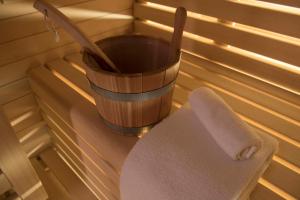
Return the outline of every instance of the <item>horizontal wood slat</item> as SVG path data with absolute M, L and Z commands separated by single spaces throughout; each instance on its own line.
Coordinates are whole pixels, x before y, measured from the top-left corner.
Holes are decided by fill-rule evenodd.
M 1 55 L 0 62 L 0 66 L 13 62 L 19 59 L 23 59 L 30 56 L 61 46 L 74 42 L 72 38 L 62 29 L 58 29 L 60 37 L 60 40 L 57 44 L 54 40 L 54 36 L 52 32 L 45 32 L 35 35 L 31 36 L 11 42 L 0 45 L 0 51 Z M 86 35 L 90 36 L 111 30 L 112 29 L 124 26 L 129 26 L 133 20 L 130 18 L 121 19 L 117 17 L 121 14 L 130 15 L 131 10 L 127 10 L 117 14 L 113 14 L 106 18 L 101 17 L 86 21 L 80 22 L 76 24 Z M 24 47 L 26 47 L 26 51 L 24 51 Z
M 32 157 L 36 156 L 42 151 L 49 147 L 51 144 L 51 139 L 49 135 L 48 128 L 45 122 L 41 121 L 40 121 L 18 132 L 16 132 L 16 135 L 28 157 Z
M 36 123 L 40 122 L 42 120 L 42 116 L 40 115 L 39 108 L 34 108 L 36 109 L 30 110 L 27 112 L 23 113 L 20 115 L 10 120 L 10 122 L 15 132 L 18 132 L 23 130 L 35 124 Z
M 300 83 L 300 77 L 298 74 L 292 73 L 288 71 L 259 61 L 238 53 L 236 52 L 230 51 L 230 48 L 222 47 L 212 44 L 208 42 L 203 42 L 192 39 L 193 38 L 184 37 L 182 43 L 182 48 L 184 49 L 203 56 L 211 60 L 226 64 L 235 68 L 242 71 L 250 74 L 267 80 L 291 89 L 299 93 Z M 136 20 L 135 23 L 135 31 L 148 35 L 158 35 L 163 38 L 170 40 L 171 34 L 169 30 L 165 30 L 161 29 L 154 25 L 149 23 Z
M 3 86 L 1 87 L 0 85 L 0 104 L 5 104 L 13 100 L 29 94 L 31 90 L 27 79 L 22 79 Z
M 255 88 L 273 96 L 281 101 L 283 101 L 287 104 L 291 104 L 292 107 L 299 109 L 300 107 L 300 103 L 299 94 L 294 93 L 272 84 L 261 79 L 259 77 L 251 76 L 250 75 L 237 70 L 227 65 L 225 65 L 208 60 L 203 57 L 199 57 L 198 55 L 192 54 L 189 52 L 183 52 L 182 55 L 185 61 L 195 66 L 200 66 L 204 68 L 209 71 L 223 75 L 232 79 L 236 80 L 241 83 L 243 83 L 251 87 Z
M 278 187 L 282 189 L 298 199 L 300 198 L 300 192 L 299 188 L 300 182 L 300 176 L 299 172 L 296 172 L 288 169 L 279 163 L 273 161 L 270 165 L 268 169 L 266 171 L 263 176 L 264 178 Z
M 92 91 L 89 85 L 89 83 L 87 79 L 83 74 L 83 73 L 77 70 L 68 63 L 65 61 L 61 59 L 56 59 L 58 60 L 52 61 L 47 63 L 46 66 L 50 68 L 50 70 L 54 70 L 57 72 L 61 74 L 76 85 L 81 87 L 84 91 L 90 94 L 92 93 Z
M 97 199 L 94 195 L 84 184 L 76 174 L 72 171 L 71 171 L 64 161 L 59 157 L 55 151 L 50 148 L 40 154 L 40 156 L 60 182 L 61 182 L 71 196 L 73 200 L 80 200 L 84 199 L 97 200 Z
M 299 22 L 300 18 L 299 13 L 293 13 L 285 12 L 279 9 L 276 9 L 267 5 L 263 6 L 257 6 L 255 1 L 229 1 L 207 0 L 179 0 L 175 1 L 171 0 L 149 0 L 151 2 L 173 7 L 177 7 L 182 6 L 189 10 L 197 13 L 215 17 L 221 19 L 239 23 L 248 25 L 268 30 L 295 37 L 300 38 L 300 27 L 294 26 Z M 249 5 L 245 4 L 248 3 Z
M 119 1 L 115 0 L 108 2 L 104 0 L 89 1 L 82 2 L 68 6 L 61 7 L 59 10 L 62 12 L 74 22 L 78 22 L 88 20 L 94 18 L 105 17 L 110 18 L 110 14 L 113 12 L 118 12 L 122 10 L 129 9 L 131 6 L 131 0 Z M 22 38 L 28 36 L 48 31 L 47 27 L 45 23 L 43 15 L 38 12 L 30 14 L 21 16 L 6 20 L 0 20 L 0 27 L 4 27 L 0 33 L 0 44 Z M 118 18 L 127 18 L 131 16 L 128 16 L 119 14 Z M 26 27 L 26 29 L 23 28 Z
M 261 1 L 268 2 L 282 5 L 296 7 L 300 7 L 300 2 L 297 0 L 258 0 Z
M 231 45 L 239 48 L 260 54 L 298 66 L 300 66 L 300 60 L 297 58 L 300 53 L 300 45 L 298 45 L 289 41 L 281 41 L 273 38 L 268 35 L 269 34 L 257 32 L 252 33 L 251 30 L 243 29 L 237 25 L 234 26 L 222 23 L 215 20 L 206 20 L 203 18 L 199 17 L 199 19 L 192 17 L 188 17 L 185 26 L 185 31 L 187 31 L 213 40 L 218 43 Z M 173 26 L 174 17 L 174 13 L 167 10 L 158 9 L 147 4 L 135 3 L 134 8 L 134 16 L 138 18 L 143 19 L 154 21 L 168 26 Z
M 29 112 L 27 111 L 33 110 L 37 108 L 37 104 L 35 99 L 32 93 L 29 94 L 24 96 L 20 98 L 8 103 L 4 105 L 3 106 L 4 111 L 8 119 L 10 120 L 19 116 L 24 113 Z
M 9 0 L 5 0 L 5 3 L 0 6 L 0 20 L 2 20 L 27 14 L 36 12 L 36 10 L 33 6 L 33 3 L 36 1 L 34 0 L 21 0 L 15 1 L 11 3 L 6 3 L 7 2 L 11 1 Z M 48 2 L 54 5 L 54 6 L 58 7 L 75 4 L 77 3 L 91 1 L 89 0 L 49 0 Z
M 29 139 L 30 137 L 31 136 L 35 134 L 44 134 L 42 133 L 47 132 L 47 126 L 45 122 L 43 121 L 39 121 L 41 122 L 35 123 L 35 124 L 24 129 L 20 131 L 16 132 L 16 135 L 18 139 L 20 142 L 21 143 Z
M 282 200 L 286 199 L 282 197 L 275 193 L 269 189 L 260 184 L 257 184 L 256 188 L 255 189 L 251 194 L 250 196 L 250 200 L 262 200 L 266 199 L 273 200 Z

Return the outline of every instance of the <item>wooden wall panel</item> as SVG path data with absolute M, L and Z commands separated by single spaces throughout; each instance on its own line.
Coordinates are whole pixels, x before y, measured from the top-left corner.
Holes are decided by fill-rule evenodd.
M 87 1 L 76 3 L 76 1 L 71 3 L 73 4 L 58 8 L 62 12 L 74 22 L 81 22 L 95 18 L 103 17 L 126 9 L 130 9 L 132 5 L 131 0 L 125 0 L 119 1 L 115 0 L 108 3 L 106 1 L 96 0 Z M 0 27 L 5 27 L 0 33 L 0 44 L 30 36 L 31 35 L 39 34 L 48 31 L 43 15 L 40 13 L 35 11 L 34 13 L 28 14 L 24 16 L 20 16 L 5 20 L 0 20 Z M 120 14 L 118 18 L 123 18 L 127 19 L 125 15 Z M 26 29 L 23 28 L 26 27 Z
M 295 26 L 299 20 L 300 16 L 298 15 L 297 10 L 290 11 L 279 8 L 273 7 L 267 4 L 259 4 L 255 1 L 229 1 L 207 0 L 179 0 L 175 1 L 171 0 L 150 0 L 150 2 L 156 3 L 168 6 L 175 7 L 183 6 L 190 11 L 214 17 L 221 19 L 248 25 L 256 27 L 291 36 L 300 38 L 300 28 Z
M 186 50 L 203 56 L 210 60 L 232 66 L 236 67 L 236 69 L 248 74 L 252 76 L 256 76 L 263 79 L 291 90 L 299 94 L 300 82 L 300 76 L 296 73 L 291 73 L 290 71 L 277 67 L 276 67 L 245 54 L 244 53 L 235 51 L 225 46 L 220 46 L 216 44 L 212 41 L 202 40 L 198 40 L 197 36 L 184 37 L 182 42 L 182 48 Z M 141 21 L 136 21 L 135 24 L 136 31 L 144 34 L 151 35 L 159 35 L 163 38 L 169 40 L 171 36 L 171 30 L 167 29 L 162 29 L 157 26 L 147 22 Z
M 256 30 L 251 27 L 238 24 L 227 23 L 220 20 L 202 17 L 197 18 L 192 15 L 188 17 L 185 26 L 185 31 L 186 31 L 214 40 L 216 43 L 229 45 L 266 56 L 288 63 L 298 66 L 300 66 L 300 62 L 297 57 L 300 53 L 300 48 L 296 41 L 289 39 L 284 40 L 278 36 L 276 37 L 272 34 Z M 135 3 L 134 14 L 137 18 L 151 20 L 172 27 L 174 19 L 174 14 L 173 10 L 158 8 L 147 4 Z
M 57 44 L 54 40 L 54 34 L 50 32 L 45 32 L 35 35 L 29 36 L 25 38 L 14 41 L 0 45 L 0 51 L 1 55 L 0 60 L 0 66 L 10 63 L 16 60 L 23 59 L 30 56 L 61 46 L 65 45 L 73 41 L 71 37 L 63 30 L 59 29 L 59 34 L 60 40 Z M 105 32 L 115 28 L 127 25 L 128 27 L 131 23 L 132 19 L 128 18 L 123 19 L 119 19 L 118 16 L 123 13 L 118 14 L 112 14 L 111 18 L 107 17 L 103 18 L 94 18 L 94 19 L 77 23 L 76 25 L 80 28 L 89 36 L 97 34 L 101 32 Z M 127 10 L 123 12 L 124 15 L 132 13 L 131 10 Z M 26 50 L 24 51 L 25 46 Z

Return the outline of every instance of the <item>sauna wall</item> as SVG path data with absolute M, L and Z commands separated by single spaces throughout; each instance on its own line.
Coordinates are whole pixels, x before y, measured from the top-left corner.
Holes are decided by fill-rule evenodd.
M 33 8 L 34 0 L 4 0 L 0 5 L 0 102 L 15 131 L 20 139 L 33 129 L 38 130 L 42 134 L 47 133 L 47 128 L 43 121 L 33 94 L 27 80 L 26 72 L 30 68 L 42 65 L 47 61 L 62 57 L 67 54 L 74 52 L 78 52 L 80 48 L 64 30 L 57 28 L 59 35 L 59 41 L 55 42 L 55 36 L 53 32 L 48 30 L 42 15 Z M 132 27 L 132 0 L 113 0 L 109 1 L 103 0 L 49 0 L 48 2 L 56 6 L 72 20 L 81 29 L 94 41 L 110 35 L 127 33 L 131 31 Z
M 183 6 L 189 11 L 182 45 L 183 51 L 181 64 L 174 95 L 174 101 L 179 108 L 187 101 L 188 94 L 197 87 L 205 86 L 211 88 L 228 102 L 235 112 L 256 131 L 266 133 L 276 138 L 279 142 L 279 149 L 269 167 L 252 194 L 250 199 L 300 199 L 300 76 L 300 30 L 298 25 L 300 20 L 300 5 L 298 0 L 268 0 L 264 1 L 240 0 L 219 1 L 215 0 L 150 0 L 148 1 L 138 1 L 134 4 L 135 28 L 136 32 L 162 37 L 169 40 L 171 36 L 175 9 L 176 7 Z

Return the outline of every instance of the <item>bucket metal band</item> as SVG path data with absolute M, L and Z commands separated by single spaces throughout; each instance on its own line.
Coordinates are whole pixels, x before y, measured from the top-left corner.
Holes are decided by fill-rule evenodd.
M 161 121 L 156 122 L 152 124 L 140 127 L 125 127 L 114 124 L 105 119 L 99 114 L 100 117 L 103 121 L 105 125 L 114 130 L 122 134 L 122 135 L 129 136 L 137 136 L 142 135 L 142 134 L 147 132 L 156 124 L 160 122 Z
M 156 98 L 162 96 L 170 91 L 173 87 L 175 85 L 176 79 L 175 80 L 164 86 L 160 88 L 153 90 L 145 92 L 137 93 L 123 93 L 113 92 L 102 88 L 97 86 L 93 82 L 89 80 L 91 88 L 98 94 L 107 98 L 117 101 L 142 101 L 151 99 Z

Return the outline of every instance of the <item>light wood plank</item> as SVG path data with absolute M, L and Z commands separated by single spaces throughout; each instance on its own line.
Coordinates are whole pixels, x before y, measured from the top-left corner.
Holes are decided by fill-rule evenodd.
M 54 70 L 59 73 L 61 74 L 76 85 L 78 86 L 86 92 L 90 94 L 92 94 L 92 91 L 89 85 L 88 79 L 87 79 L 83 73 L 77 70 L 68 63 L 65 61 L 61 59 L 58 59 L 47 63 L 46 66 L 52 70 Z
M 206 15 L 215 17 L 221 19 L 248 25 L 288 35 L 295 37 L 300 38 L 300 28 L 295 26 L 300 19 L 299 13 L 293 12 L 284 12 L 285 10 L 279 8 L 275 8 L 267 5 L 259 5 L 254 1 L 229 1 L 207 0 L 179 0 L 175 1 L 169 0 L 150 0 L 152 2 L 173 7 L 184 6 L 187 10 Z
M 71 196 L 61 183 L 55 176 L 51 170 L 46 166 L 43 166 L 45 165 L 36 159 L 38 158 L 34 158 L 30 160 L 32 161 L 31 162 L 36 171 L 44 186 L 46 191 L 47 191 L 49 198 L 48 200 L 72 200 Z
M 95 200 L 97 199 L 93 193 L 89 190 L 75 173 L 69 169 L 69 165 L 68 167 L 65 162 L 59 157 L 55 151 L 51 149 L 48 149 L 43 152 L 39 155 L 42 159 L 47 165 L 56 177 L 63 185 L 69 193 L 73 200 L 80 200 L 84 199 Z
M 267 56 L 293 65 L 300 66 L 300 60 L 297 58 L 300 53 L 300 46 L 287 40 L 284 41 L 282 37 L 278 37 L 274 39 L 272 34 L 268 34 L 263 32 L 254 31 L 250 28 L 246 28 L 238 24 L 234 26 L 227 24 L 222 23 L 215 20 L 205 20 L 205 18 L 198 18 L 188 17 L 185 26 L 185 31 L 187 31 L 213 40 L 218 43 L 231 45 L 239 48 Z M 153 21 L 169 26 L 173 27 L 174 16 L 174 12 L 172 12 L 155 8 L 146 4 L 135 3 L 134 8 L 134 16 L 139 18 Z M 280 38 L 281 40 L 277 39 Z
M 293 196 L 298 199 L 300 199 L 300 192 L 299 188 L 300 184 L 300 176 L 299 172 L 296 172 L 287 168 L 279 163 L 273 161 L 265 172 L 263 176 L 263 178 L 264 178 L 273 184 L 282 189 Z
M 30 56 L 61 46 L 65 45 L 69 43 L 74 42 L 72 38 L 62 29 L 58 29 L 59 33 L 60 40 L 58 43 L 54 41 L 54 36 L 52 32 L 45 32 L 7 43 L 0 45 L 0 51 L 1 55 L 0 62 L 0 66 L 13 62 L 19 59 L 23 59 Z M 132 11 L 130 10 L 125 10 L 120 13 L 92 19 L 87 21 L 80 22 L 76 24 L 87 36 L 90 36 L 104 32 L 123 26 L 130 26 L 132 21 L 131 17 L 124 18 L 120 18 L 120 15 L 124 14 L 129 16 Z M 24 51 L 24 47 L 26 47 L 26 51 Z
M 31 90 L 27 79 L 20 79 L 22 80 L 18 80 L 7 85 L 2 86 L 2 88 L 0 85 L 0 104 L 5 104 L 13 100 L 21 97 L 27 95 L 25 94 L 29 94 Z
M 260 184 L 257 184 L 256 188 L 254 190 L 251 194 L 250 196 L 250 200 L 261 200 L 265 199 L 272 200 L 284 200 L 284 198 L 278 195 L 267 188 Z
M 18 132 L 23 130 L 35 124 L 40 122 L 42 119 L 41 114 L 40 116 L 39 108 L 35 108 L 35 109 L 30 110 L 27 112 L 23 113 L 20 115 L 16 117 L 11 119 L 10 122 L 10 123 L 13 128 L 15 132 Z
M 21 143 L 29 139 L 30 137 L 31 136 L 35 134 L 41 134 L 43 132 L 47 131 L 47 125 L 44 121 L 40 121 L 20 131 L 16 132 L 16 135 L 20 143 Z
M 267 2 L 274 3 L 282 5 L 296 7 L 300 7 L 300 2 L 297 0 L 259 0 L 262 1 Z
M 72 4 L 69 6 L 60 7 L 60 11 L 62 12 L 69 18 L 74 22 L 78 22 L 94 18 L 102 17 L 106 15 L 112 14 L 112 12 L 118 12 L 122 10 L 129 9 L 131 6 L 131 0 L 119 1 L 115 0 L 108 2 L 104 0 L 99 0 L 95 1 L 90 1 L 80 2 L 76 4 Z M 36 12 L 31 14 L 21 16 L 5 20 L 0 20 L 0 27 L 6 27 L 0 33 L 0 44 L 22 38 L 28 36 L 48 31 L 44 21 L 44 18 L 41 13 Z M 122 17 L 122 15 L 119 16 Z M 26 29 L 23 28 L 26 27 Z
M 300 83 L 300 76 L 287 70 L 262 62 L 256 59 L 250 58 L 249 55 L 245 55 L 237 52 L 231 51 L 230 48 L 222 47 L 216 45 L 207 41 L 198 41 L 184 36 L 182 43 L 182 48 L 184 49 L 203 56 L 211 60 L 226 64 L 244 72 L 267 80 L 286 88 L 290 89 L 296 93 L 299 93 Z M 153 25 L 150 26 L 148 22 L 135 21 L 135 27 L 136 31 L 148 35 L 159 35 L 163 38 L 169 40 L 171 36 L 170 30 L 166 30 L 160 29 Z
M 50 146 L 52 142 L 50 137 L 48 131 L 47 132 L 43 132 L 43 134 L 35 135 L 30 138 L 31 139 L 27 141 L 22 143 L 22 146 L 27 155 L 27 157 L 31 158 L 41 154 L 39 153 L 46 149 Z
M 37 108 L 37 104 L 32 93 L 29 94 L 24 96 L 20 98 L 8 103 L 4 105 L 3 106 L 4 112 L 9 120 L 10 120 L 19 116 L 24 113 L 29 112 L 27 111 L 33 110 Z
M 36 12 L 36 11 L 32 6 L 35 0 L 23 0 L 21 1 L 15 1 L 11 3 L 7 3 L 0 6 L 0 20 L 2 20 L 10 18 L 28 14 Z M 88 1 L 89 0 L 48 0 L 57 7 L 68 5 L 75 4 Z
M 1 131 L 0 138 L 0 167 L 7 177 L 14 188 L 15 192 L 25 200 L 30 199 L 42 200 L 47 198 L 47 195 L 44 189 L 42 184 L 26 156 L 25 152 L 20 148 L 22 148 L 17 139 L 9 123 L 2 110 L 0 112 L 0 127 Z M 23 166 L 20 170 L 19 166 Z
M 33 157 L 37 155 L 42 151 L 47 148 L 51 145 L 51 140 L 48 132 L 48 128 L 45 122 L 41 121 L 16 133 L 16 135 L 28 157 Z

